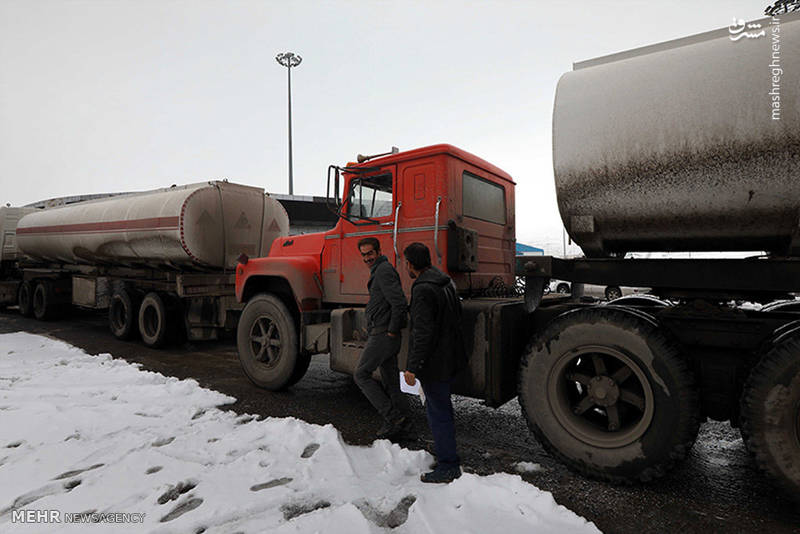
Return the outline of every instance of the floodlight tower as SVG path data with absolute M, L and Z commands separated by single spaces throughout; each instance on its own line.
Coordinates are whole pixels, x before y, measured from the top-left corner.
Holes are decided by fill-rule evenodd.
M 285 52 L 277 55 L 275 59 L 282 66 L 287 67 L 288 79 L 288 123 L 289 177 L 289 195 L 293 195 L 293 182 L 292 159 L 292 117 L 291 94 L 291 69 L 300 65 L 302 57 L 291 52 Z

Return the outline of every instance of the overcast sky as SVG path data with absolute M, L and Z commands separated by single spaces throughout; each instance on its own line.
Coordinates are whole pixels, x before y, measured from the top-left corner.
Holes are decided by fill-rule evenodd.
M 444 142 L 464 148 L 508 171 L 517 183 L 517 239 L 533 245 L 561 242 L 561 228 L 552 180 L 551 118 L 555 84 L 574 62 L 730 25 L 732 18 L 759 19 L 769 0 L 675 1 L 409 1 L 112 1 L 0 0 L 0 203 L 18 205 L 64 195 L 137 190 L 222 178 L 279 193 L 288 193 L 286 70 L 273 59 L 278 52 L 292 51 L 304 57 L 301 65 L 292 71 L 295 194 L 325 195 L 326 166 L 354 160 L 356 154 L 385 152 L 393 145 L 406 149 Z

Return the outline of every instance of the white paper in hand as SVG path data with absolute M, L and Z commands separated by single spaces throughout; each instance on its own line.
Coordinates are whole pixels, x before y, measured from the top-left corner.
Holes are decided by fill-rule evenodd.
M 420 396 L 420 400 L 424 406 L 425 398 L 423 390 L 421 386 L 421 382 L 416 378 L 413 385 L 408 385 L 405 380 L 405 377 L 403 371 L 400 371 L 399 376 L 400 383 L 400 387 L 401 391 L 407 393 Z

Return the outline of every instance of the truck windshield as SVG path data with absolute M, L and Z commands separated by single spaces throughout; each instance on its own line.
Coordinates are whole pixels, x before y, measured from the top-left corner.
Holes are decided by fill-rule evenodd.
M 390 173 L 381 175 L 359 178 L 352 180 L 348 198 L 348 215 L 357 218 L 378 218 L 390 216 L 392 212 L 392 177 Z

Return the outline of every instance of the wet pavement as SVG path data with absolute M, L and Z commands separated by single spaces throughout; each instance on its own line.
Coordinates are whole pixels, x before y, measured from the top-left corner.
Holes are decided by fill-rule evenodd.
M 551 491 L 558 502 L 595 523 L 602 531 L 617 533 L 672 532 L 694 533 L 723 532 L 800 532 L 800 505 L 790 500 L 757 471 L 742 443 L 739 431 L 726 423 L 710 422 L 703 425 L 689 459 L 665 477 L 648 485 L 616 486 L 590 480 L 573 473 L 550 457 L 529 433 L 515 399 L 498 409 L 487 408 L 474 399 L 455 397 L 457 440 L 465 471 L 486 474 L 503 471 L 516 474 L 519 461 L 537 464 L 537 470 L 521 473 L 522 478 L 544 490 Z M 138 342 L 119 342 L 108 332 L 105 316 L 78 310 L 60 321 L 45 323 L 21 317 L 12 309 L 0 312 L 0 333 L 24 331 L 48 335 L 79 347 L 92 354 L 104 353 L 142 364 L 142 368 L 177 377 L 196 379 L 201 385 L 235 397 L 238 401 L 226 407 L 237 412 L 277 417 L 292 416 L 315 424 L 333 424 L 349 444 L 368 445 L 381 422 L 350 377 L 330 371 L 326 355 L 315 356 L 305 377 L 297 385 L 282 393 L 263 391 L 250 384 L 240 368 L 233 341 L 190 343 L 155 351 Z M 415 399 L 412 403 L 420 439 L 400 442 L 408 448 L 428 448 L 431 444 L 422 406 Z

